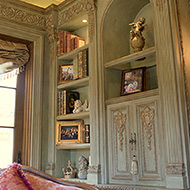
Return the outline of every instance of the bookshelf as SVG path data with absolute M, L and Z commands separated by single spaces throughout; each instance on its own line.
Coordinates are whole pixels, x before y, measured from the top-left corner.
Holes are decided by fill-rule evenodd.
M 65 37 L 62 43 L 65 45 L 64 42 L 65 42 L 70 45 L 72 50 L 68 50 L 66 47 L 63 52 L 63 50 L 58 50 L 59 54 L 57 56 L 57 75 L 59 75 L 59 66 L 70 65 L 74 64 L 73 62 L 77 60 L 77 64 L 79 64 L 79 56 L 80 52 L 87 51 L 87 72 L 82 76 L 78 78 L 71 81 L 65 81 L 60 85 L 57 80 L 56 93 L 61 92 L 65 90 L 72 92 L 74 91 L 79 93 L 80 99 L 83 105 L 86 99 L 89 107 L 91 103 L 91 83 L 92 85 L 91 76 L 91 65 L 93 65 L 93 61 L 92 61 L 91 57 L 93 53 L 93 47 L 91 37 L 89 33 L 90 21 L 89 17 L 87 13 L 92 10 L 87 11 L 84 9 L 80 9 L 77 16 L 74 16 L 70 19 L 65 22 L 58 25 L 58 36 L 61 31 L 67 31 L 63 34 L 67 36 Z M 63 178 L 64 177 L 61 169 L 67 166 L 67 161 L 71 159 L 71 165 L 78 168 L 79 157 L 82 156 L 86 157 L 88 159 L 90 155 L 91 147 L 91 143 L 85 143 L 83 140 L 83 143 L 61 143 L 59 146 L 55 145 L 55 156 L 56 160 L 55 167 L 55 176 L 59 178 Z M 82 130 L 83 135 L 85 135 L 85 125 L 91 125 L 91 116 L 93 113 L 92 109 L 87 111 L 84 111 L 77 113 L 61 114 L 63 115 L 56 114 L 56 122 L 66 121 L 66 122 L 82 120 L 84 124 Z M 74 34 L 79 38 L 85 39 L 85 45 L 80 46 L 75 48 L 76 41 L 73 42 L 71 38 L 69 44 L 68 39 L 72 37 L 68 37 L 68 33 L 71 36 Z M 74 6 L 75 2 L 70 4 L 71 7 Z M 81 22 L 85 19 L 88 21 L 85 23 Z M 75 49 L 72 49 L 72 43 L 74 44 Z M 84 59 L 82 59 L 82 64 L 84 64 Z M 57 99 L 56 104 L 58 105 Z M 72 179 L 75 180 L 80 180 L 78 179 Z M 74 71 L 75 69 L 73 65 Z M 57 38 L 60 39 L 60 37 Z

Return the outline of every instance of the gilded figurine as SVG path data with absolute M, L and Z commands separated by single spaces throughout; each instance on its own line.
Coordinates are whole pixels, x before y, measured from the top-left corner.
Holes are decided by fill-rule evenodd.
M 131 45 L 134 50 L 134 52 L 137 52 L 142 51 L 143 48 L 145 44 L 145 40 L 143 36 L 142 35 L 142 31 L 144 30 L 144 26 L 142 25 L 145 23 L 145 19 L 146 18 L 142 17 L 140 18 L 139 18 L 138 22 L 134 23 L 131 23 L 128 25 L 132 26 L 132 30 L 130 31 L 131 41 Z

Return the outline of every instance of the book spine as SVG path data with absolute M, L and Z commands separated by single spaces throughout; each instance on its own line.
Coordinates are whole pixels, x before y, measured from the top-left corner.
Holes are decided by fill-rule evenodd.
M 57 37 L 57 56 L 60 56 L 61 52 L 60 49 L 61 51 L 60 46 L 61 45 L 60 38 L 61 32 L 58 32 Z
M 79 78 L 83 78 L 83 71 L 82 58 L 82 51 L 78 53 L 78 76 Z
M 60 55 L 64 53 L 64 31 L 61 31 L 60 34 Z
M 64 115 L 68 114 L 66 113 L 67 101 L 66 103 L 67 96 L 66 98 L 67 94 L 67 91 L 65 89 L 63 92 L 63 115 Z
M 82 75 L 83 77 L 87 77 L 88 75 L 88 50 L 86 49 L 82 51 Z
M 57 116 L 60 116 L 60 92 L 58 92 L 57 99 Z
M 65 52 L 69 53 L 71 50 L 71 35 L 73 34 L 69 33 L 67 35 L 67 51 Z
M 74 79 L 78 79 L 78 59 L 76 54 L 73 59 L 73 77 Z
M 87 124 L 85 126 L 85 143 L 90 143 L 90 126 L 91 125 Z

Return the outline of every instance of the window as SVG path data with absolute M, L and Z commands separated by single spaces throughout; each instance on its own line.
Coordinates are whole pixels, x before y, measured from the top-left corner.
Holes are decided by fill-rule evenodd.
M 12 78 L 0 81 L 0 156 L 0 168 L 4 168 L 11 164 L 13 161 L 13 145 L 14 139 L 15 119 L 15 106 L 16 94 L 17 80 L 17 76 L 12 77 Z

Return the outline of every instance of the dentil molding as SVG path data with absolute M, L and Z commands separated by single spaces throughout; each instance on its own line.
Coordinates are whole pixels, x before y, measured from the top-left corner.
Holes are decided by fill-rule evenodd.
M 94 185 L 97 187 L 101 189 L 102 190 L 157 190 L 155 189 L 149 188 L 145 188 L 131 187 L 126 187 L 118 186 L 104 185 Z

